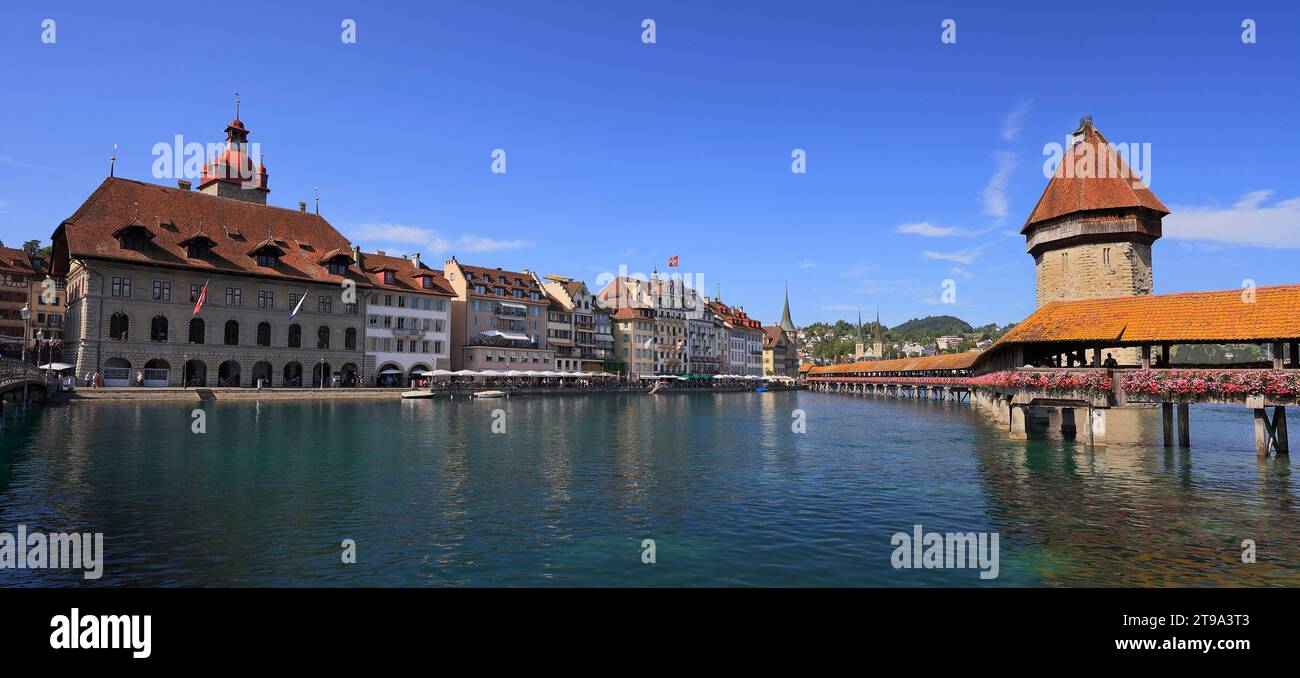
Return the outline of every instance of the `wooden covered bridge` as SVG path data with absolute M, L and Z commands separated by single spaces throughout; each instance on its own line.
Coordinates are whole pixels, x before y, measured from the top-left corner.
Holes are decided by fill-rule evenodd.
M 815 391 L 970 402 L 985 408 L 1004 421 L 1012 438 L 1027 438 L 1026 420 L 1034 408 L 1059 408 L 1063 435 L 1076 436 L 1081 423 L 1093 445 L 1105 441 L 1105 411 L 1117 407 L 1161 407 L 1165 445 L 1190 446 L 1189 405 L 1220 402 L 1241 405 L 1253 412 L 1257 455 L 1289 453 L 1285 408 L 1296 405 L 1300 386 L 1300 285 L 1221 291 L 1048 302 L 985 351 L 896 360 L 872 361 L 813 367 L 804 380 Z M 1172 347 L 1199 344 L 1250 344 L 1262 359 L 1225 365 L 1173 363 Z

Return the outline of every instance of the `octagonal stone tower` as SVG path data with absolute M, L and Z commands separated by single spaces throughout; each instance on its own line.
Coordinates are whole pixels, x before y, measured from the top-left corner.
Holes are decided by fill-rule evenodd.
M 1021 231 L 1026 237 L 1028 253 L 1034 257 L 1036 268 L 1036 299 L 1039 307 L 1051 301 L 1140 295 L 1153 293 L 1151 246 L 1161 235 L 1161 220 L 1170 210 L 1147 188 L 1086 116 L 1072 136 L 1071 145 Z

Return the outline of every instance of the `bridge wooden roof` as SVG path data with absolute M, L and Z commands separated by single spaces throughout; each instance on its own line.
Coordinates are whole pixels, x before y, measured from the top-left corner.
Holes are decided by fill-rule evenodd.
M 1201 342 L 1250 342 L 1300 338 L 1300 285 L 1255 288 L 1252 302 L 1246 290 L 1212 291 L 1054 302 L 1046 304 L 1003 336 L 989 351 L 1005 345 L 1046 342 L 1112 342 L 1116 344 L 1145 344 Z
M 962 370 L 971 368 L 982 353 L 970 351 L 961 353 L 877 361 L 863 361 L 852 363 L 814 367 L 808 376 L 824 376 L 862 372 L 907 372 L 941 370 Z

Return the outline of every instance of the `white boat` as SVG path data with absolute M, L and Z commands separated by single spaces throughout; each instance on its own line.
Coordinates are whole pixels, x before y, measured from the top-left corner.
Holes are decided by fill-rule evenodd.
M 505 392 L 497 390 L 486 390 L 473 393 L 473 397 L 480 398 L 500 398 L 506 396 Z
M 435 397 L 433 392 L 426 390 L 413 390 L 404 392 L 400 395 L 402 399 L 425 399 Z

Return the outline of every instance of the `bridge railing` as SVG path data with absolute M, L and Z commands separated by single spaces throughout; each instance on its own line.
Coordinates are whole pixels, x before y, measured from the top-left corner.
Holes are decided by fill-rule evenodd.
M 0 390 L 13 384 L 29 381 L 41 383 L 45 383 L 45 375 L 37 366 L 18 360 L 7 358 L 0 358 Z

